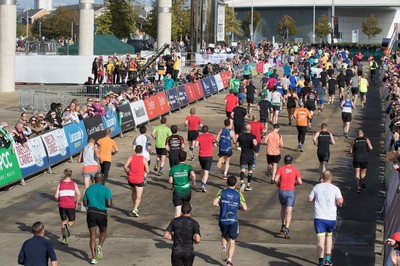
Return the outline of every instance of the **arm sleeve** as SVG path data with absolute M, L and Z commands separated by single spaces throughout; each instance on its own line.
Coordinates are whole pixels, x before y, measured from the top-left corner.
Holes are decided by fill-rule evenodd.
M 313 188 L 310 193 L 309 196 L 309 198 L 314 199 L 315 194 L 314 189 L 315 188 Z
M 25 264 L 25 254 L 24 250 L 25 242 L 21 248 L 20 252 L 18 256 L 18 264 L 23 265 Z
M 167 231 L 171 233 L 173 232 L 174 226 L 174 220 L 172 220 L 169 224 L 165 231 Z
M 112 198 L 112 194 L 110 189 L 107 188 L 106 196 L 106 200 L 111 199 Z
M 200 230 L 200 226 L 198 222 L 195 222 L 195 224 L 193 230 L 193 234 L 197 234 L 201 236 Z
M 341 192 L 339 188 L 336 188 L 335 199 L 343 198 Z
M 47 256 L 49 257 L 51 261 L 57 261 L 57 259 L 53 245 L 49 242 L 47 242 L 46 245 L 47 252 Z

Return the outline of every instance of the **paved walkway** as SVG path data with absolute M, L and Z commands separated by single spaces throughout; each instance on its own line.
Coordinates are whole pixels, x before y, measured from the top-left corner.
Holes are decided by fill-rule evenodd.
M 307 134 L 304 153 L 296 152 L 297 132 L 295 126 L 287 126 L 286 108 L 280 116 L 281 128 L 285 146 L 282 150 L 283 155 L 290 154 L 294 157 L 294 165 L 299 168 L 303 179 L 303 185 L 297 188 L 297 198 L 291 228 L 291 240 L 284 239 L 280 233 L 280 207 L 277 194 L 277 188 L 269 183 L 270 178 L 265 175 L 266 168 L 265 145 L 262 146 L 254 176 L 253 191 L 244 193 L 249 207 L 248 212 L 239 214 L 240 226 L 240 233 L 237 250 L 233 260 L 235 265 L 316 265 L 316 238 L 313 227 L 313 205 L 307 202 L 309 192 L 318 179 L 318 162 L 316 154 L 316 147 L 312 145 L 312 137 L 322 122 L 328 123 L 329 129 L 337 139 L 337 144 L 331 147 L 331 156 L 329 167 L 334 175 L 334 183 L 341 188 L 346 204 L 340 208 L 332 260 L 337 265 L 382 265 L 382 258 L 374 253 L 379 250 L 379 245 L 375 246 L 380 236 L 377 232 L 377 214 L 383 204 L 383 193 L 384 187 L 381 183 L 383 165 L 380 154 L 381 126 L 382 115 L 377 85 L 373 86 L 368 95 L 367 111 L 356 110 L 352 124 L 349 139 L 342 137 L 340 107 L 327 105 L 322 115 L 314 118 L 312 131 Z M 161 238 L 163 231 L 174 215 L 171 190 L 166 176 L 160 178 L 151 173 L 148 184 L 145 188 L 139 218 L 130 217 L 130 212 L 133 207 L 130 196 L 130 191 L 122 165 L 131 153 L 131 142 L 138 132 L 131 132 L 116 140 L 121 150 L 113 159 L 108 187 L 112 190 L 114 206 L 109 210 L 109 234 L 104 246 L 105 257 L 98 265 L 169 265 L 169 261 L 172 243 Z M 81 186 L 80 170 L 81 166 L 77 163 L 65 162 L 53 168 L 53 174 L 44 173 L 28 180 L 26 186 L 16 186 L 0 193 L 0 215 L 2 219 L 2 228 L 0 232 L 1 258 L 3 265 L 15 265 L 20 247 L 25 239 L 31 237 L 29 231 L 32 223 L 39 220 L 45 224 L 46 236 L 54 243 L 60 265 L 85 265 L 89 260 L 88 232 L 84 214 L 77 213 L 77 225 L 72 228 L 72 236 L 67 247 L 60 244 L 59 216 L 56 202 L 53 197 L 55 189 L 64 169 L 68 167 L 73 169 L 75 178 Z M 195 246 L 196 254 L 195 265 L 223 265 L 219 258 L 220 245 L 217 221 L 218 209 L 213 207 L 211 203 L 218 189 L 223 188 L 226 182 L 221 179 L 222 173 L 216 166 L 216 150 L 208 186 L 207 193 L 192 191 L 193 218 L 200 222 L 202 237 L 202 242 Z M 356 194 L 351 163 L 350 144 L 357 128 L 363 128 L 367 137 L 371 139 L 374 149 L 369 155 L 369 165 L 367 179 L 367 187 L 360 196 Z M 225 92 L 196 104 L 198 114 L 215 135 L 222 126 L 225 115 L 223 100 Z M 16 94 L 0 94 L 0 108 L 3 120 L 10 122 L 16 121 L 18 116 Z M 182 135 L 186 138 L 183 123 L 189 112 L 189 108 L 185 108 L 168 116 L 168 125 L 177 124 Z M 239 153 L 235 151 L 232 160 L 230 174 L 239 174 Z M 192 164 L 199 180 L 199 164 L 196 159 Z M 159 124 L 154 120 L 148 129 Z M 166 166 L 165 173 L 170 170 Z

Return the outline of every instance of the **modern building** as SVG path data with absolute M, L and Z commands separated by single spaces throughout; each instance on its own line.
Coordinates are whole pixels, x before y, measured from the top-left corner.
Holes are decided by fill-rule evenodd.
M 17 14 L 17 23 L 25 25 L 28 23 L 29 24 L 33 24 L 38 19 L 49 14 L 50 13 L 48 10 L 42 9 L 27 9 L 29 10 L 25 10 Z
M 44 9 L 50 11 L 54 10 L 53 9 L 53 1 L 51 0 L 34 0 L 34 9 Z
M 278 22 L 284 15 L 289 15 L 295 20 L 299 31 L 297 35 L 289 37 L 289 40 L 301 40 L 304 42 L 311 42 L 313 39 L 313 18 L 317 22 L 321 15 L 326 14 L 330 20 L 334 17 L 335 42 L 360 43 L 381 43 L 383 38 L 390 38 L 393 32 L 395 23 L 400 23 L 400 1 L 396 0 L 355 0 L 351 1 L 345 0 L 290 0 L 286 1 L 274 0 L 225 0 L 229 6 L 234 8 L 240 20 L 243 20 L 250 12 L 253 5 L 253 10 L 261 13 L 261 20 L 259 24 L 255 26 L 254 41 L 258 41 L 264 39 L 272 40 L 273 36 L 277 40 L 283 39 L 278 34 L 277 28 Z M 362 32 L 362 22 L 366 20 L 372 14 L 377 18 L 378 26 L 382 28 L 382 33 L 370 39 Z M 316 37 L 315 41 L 330 41 L 330 35 L 321 39 Z

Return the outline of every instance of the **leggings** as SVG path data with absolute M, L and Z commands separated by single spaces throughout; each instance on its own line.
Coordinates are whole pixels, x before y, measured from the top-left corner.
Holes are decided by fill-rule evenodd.
M 300 144 L 304 144 L 306 132 L 307 132 L 307 126 L 297 126 L 298 134 L 298 141 Z

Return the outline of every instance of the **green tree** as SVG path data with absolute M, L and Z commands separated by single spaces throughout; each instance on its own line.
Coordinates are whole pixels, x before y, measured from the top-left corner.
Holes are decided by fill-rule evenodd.
M 130 1 L 122 0 L 105 0 L 106 9 L 105 13 L 109 12 L 111 17 L 111 21 L 110 30 L 112 34 L 121 39 L 130 37 L 132 33 L 136 32 L 137 26 L 136 28 L 137 15 L 133 8 L 133 7 Z
M 228 41 L 229 37 L 229 33 L 236 35 L 242 35 L 241 25 L 241 21 L 237 18 L 237 13 L 235 12 L 233 7 L 229 7 L 228 4 L 225 4 L 225 40 Z
M 97 27 L 96 30 L 96 34 L 112 34 L 111 26 L 112 24 L 112 18 L 111 13 L 106 11 L 101 15 L 96 18 L 94 22 Z
M 241 28 L 244 36 L 248 38 L 251 37 L 251 33 L 250 29 L 251 25 L 251 12 L 249 11 L 247 11 L 244 20 L 242 21 Z M 261 20 L 261 13 L 258 11 L 253 11 L 253 34 L 254 34 L 257 27 L 261 27 L 261 24 L 259 23 Z
M 382 28 L 378 26 L 378 22 L 376 18 L 375 18 L 373 14 L 371 14 L 371 15 L 366 21 L 362 22 L 362 31 L 366 36 L 367 34 L 368 40 L 369 40 L 382 32 Z
M 330 25 L 328 16 L 325 14 L 323 14 L 319 19 L 315 25 L 315 32 L 318 37 L 321 38 L 325 37 L 332 32 L 332 29 Z
M 278 23 L 278 34 L 284 38 L 282 39 L 286 39 L 290 36 L 296 35 L 299 31 L 299 29 L 298 29 L 295 21 L 292 17 L 288 15 L 284 15 Z
M 158 14 L 158 1 L 154 1 L 153 4 L 151 12 L 149 13 L 147 19 L 143 25 L 143 27 L 142 29 L 150 36 L 154 38 L 157 38 L 157 34 Z

